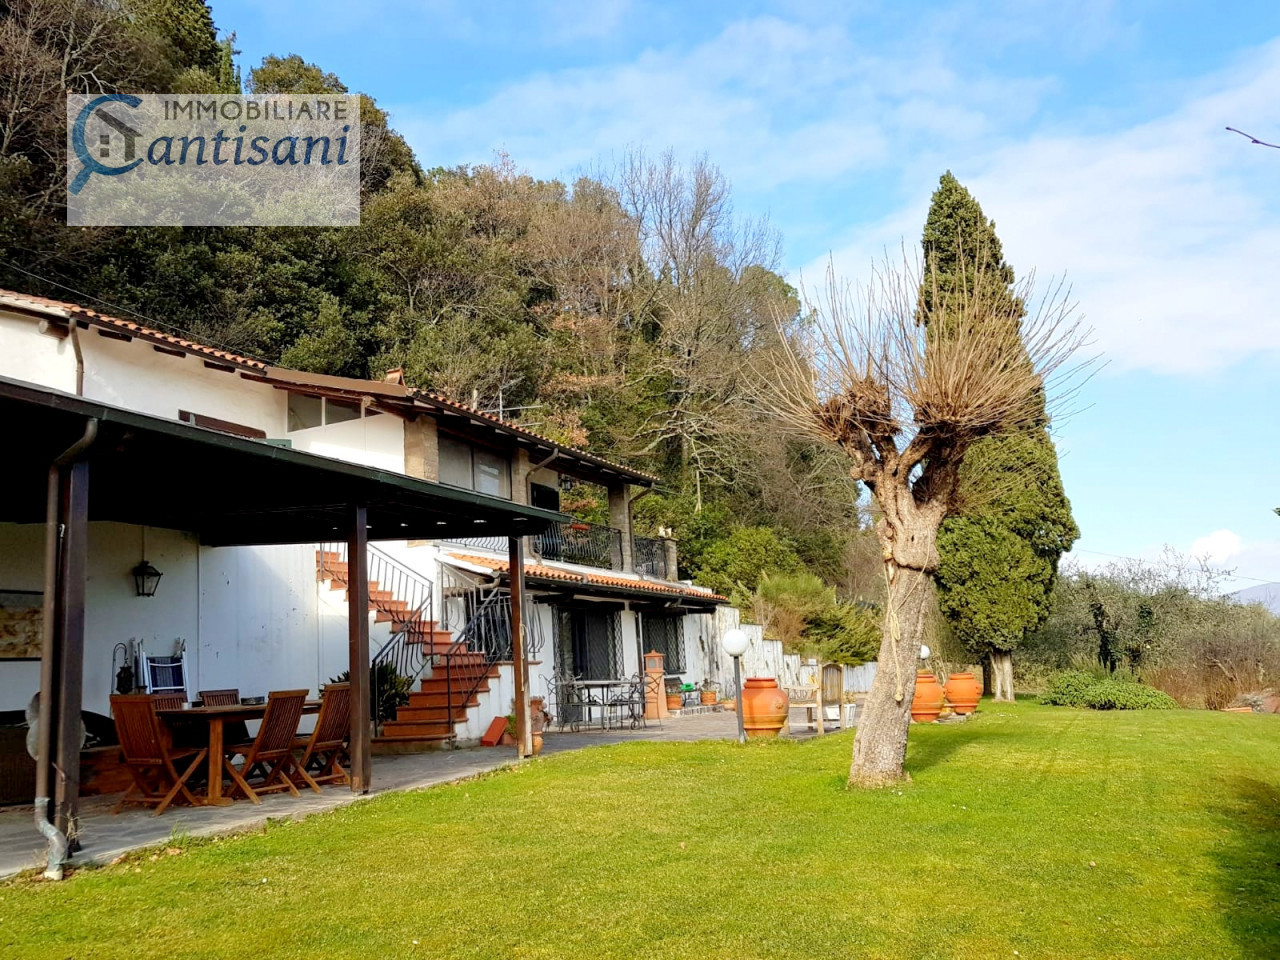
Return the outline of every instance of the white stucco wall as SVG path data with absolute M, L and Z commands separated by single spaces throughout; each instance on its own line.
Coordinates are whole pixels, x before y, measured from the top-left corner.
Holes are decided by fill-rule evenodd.
M 61 339 L 39 333 L 37 321 L 8 313 L 0 309 L 0 376 L 23 380 L 66 392 L 74 393 L 76 380 L 74 351 L 70 339 Z
M 269 385 L 244 379 L 236 372 L 227 372 L 206 367 L 202 356 L 195 354 L 179 357 L 159 353 L 140 341 L 127 342 L 103 337 L 92 330 L 79 332 L 85 362 L 84 395 L 92 399 L 161 417 L 177 420 L 180 409 L 262 430 L 270 437 L 284 436 L 288 394 Z
M 405 474 L 404 433 L 404 421 L 396 415 L 382 414 L 290 432 L 287 436 L 294 448 L 333 458 L 361 464 L 401 474 Z
M 151 654 L 171 654 L 176 639 L 186 639 L 189 657 L 194 653 L 198 634 L 198 550 L 194 539 L 187 534 L 149 528 L 146 532 L 146 558 L 165 575 L 154 598 L 138 598 L 131 571 L 140 558 L 142 528 L 112 523 L 91 523 L 89 531 L 89 553 L 86 579 L 85 640 L 83 706 L 87 710 L 107 715 L 114 684 L 111 654 L 116 643 L 140 639 Z M 0 590 L 43 590 L 43 525 L 0 524 Z M 39 686 L 39 662 L 0 660 L 0 710 L 22 709 Z

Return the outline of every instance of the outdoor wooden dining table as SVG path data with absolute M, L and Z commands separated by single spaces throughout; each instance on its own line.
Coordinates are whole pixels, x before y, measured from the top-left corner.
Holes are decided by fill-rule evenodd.
M 233 800 L 222 795 L 222 775 L 225 769 L 229 776 L 231 763 L 224 750 L 224 729 L 227 721 L 262 720 L 268 707 L 265 703 L 253 705 L 202 706 L 174 709 L 157 710 L 157 714 L 172 728 L 176 722 L 202 722 L 208 725 L 208 736 L 210 772 L 205 803 L 218 806 L 233 804 Z M 305 702 L 302 714 L 316 714 L 320 708 L 320 700 Z M 220 759 L 216 777 L 213 772 L 214 765 Z

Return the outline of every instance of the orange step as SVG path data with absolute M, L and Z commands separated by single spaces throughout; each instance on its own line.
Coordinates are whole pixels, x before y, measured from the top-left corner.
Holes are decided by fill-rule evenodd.
M 394 720 L 384 723 L 382 736 L 400 738 L 437 738 L 448 739 L 454 736 L 453 724 L 446 721 L 436 722 L 415 722 Z

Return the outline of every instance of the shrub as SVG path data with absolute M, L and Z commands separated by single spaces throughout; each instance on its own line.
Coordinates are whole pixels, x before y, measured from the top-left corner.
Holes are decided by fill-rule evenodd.
M 1054 677 L 1050 682 L 1048 688 L 1040 698 L 1040 702 L 1049 705 L 1083 707 L 1090 690 L 1100 681 L 1091 674 L 1081 671 L 1065 671 Z
M 1124 676 L 1099 677 L 1084 671 L 1066 671 L 1053 678 L 1048 689 L 1040 698 L 1041 704 L 1082 707 L 1100 710 L 1172 709 L 1177 707 L 1176 701 L 1166 693 Z
M 1163 691 L 1129 680 L 1122 680 L 1113 678 L 1096 682 L 1087 695 L 1084 705 L 1092 709 L 1109 710 L 1173 709 L 1177 707 L 1176 701 Z

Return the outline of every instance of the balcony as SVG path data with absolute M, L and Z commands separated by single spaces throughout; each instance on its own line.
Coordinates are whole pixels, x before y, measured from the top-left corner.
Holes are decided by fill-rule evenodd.
M 670 568 L 668 557 L 668 539 L 662 538 L 634 537 L 633 542 L 633 565 L 635 572 L 658 579 L 669 580 L 677 580 L 677 571 Z
M 622 545 L 622 533 L 617 528 L 577 521 L 553 525 L 543 532 L 531 537 L 531 544 L 534 555 L 544 560 L 571 563 L 618 571 L 623 570 Z
M 608 526 L 580 521 L 572 521 L 552 526 L 542 533 L 529 537 L 530 559 L 564 562 L 616 571 L 624 570 L 622 553 L 623 535 L 620 530 Z M 632 555 L 633 571 L 657 579 L 676 579 L 676 570 L 669 566 L 668 541 L 662 538 L 634 537 Z M 506 555 L 509 548 L 506 537 L 474 537 L 454 539 L 449 542 Z

